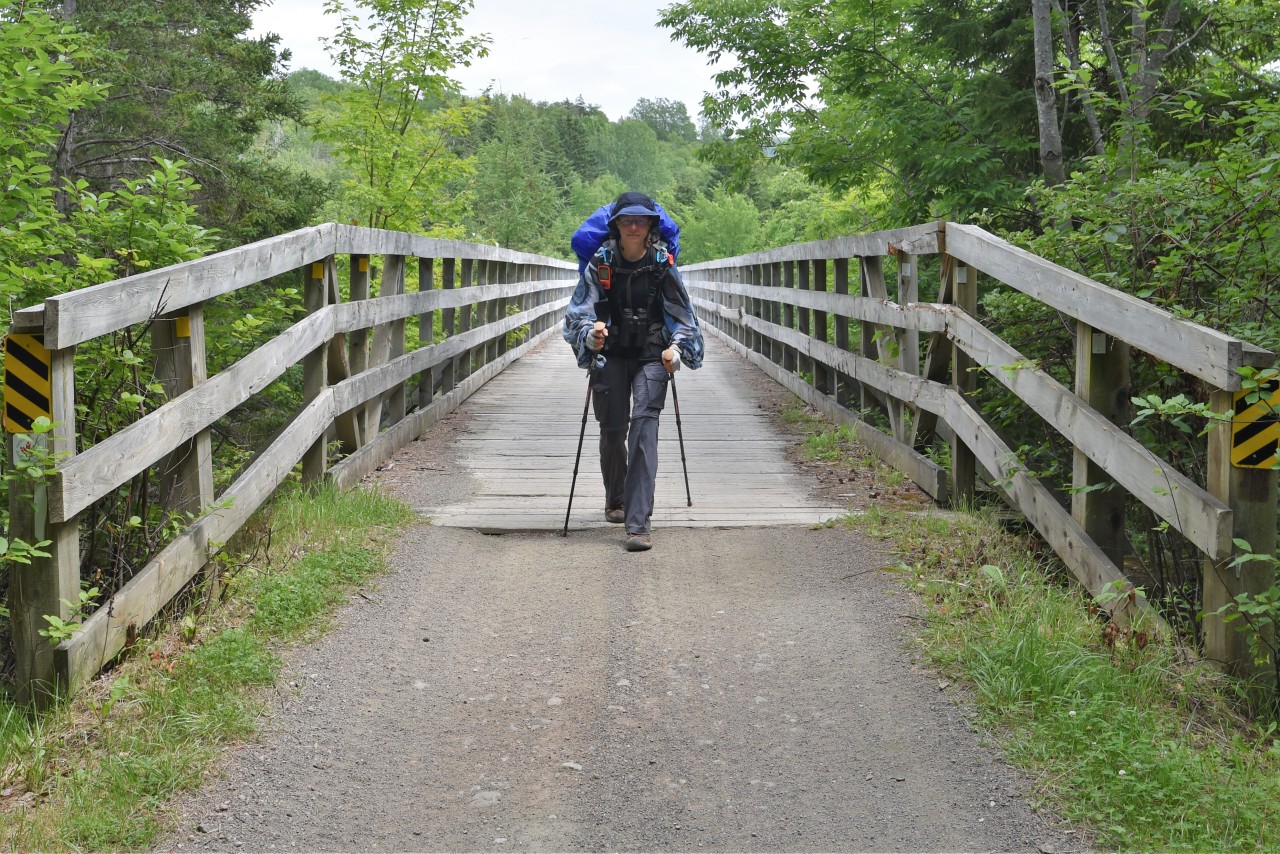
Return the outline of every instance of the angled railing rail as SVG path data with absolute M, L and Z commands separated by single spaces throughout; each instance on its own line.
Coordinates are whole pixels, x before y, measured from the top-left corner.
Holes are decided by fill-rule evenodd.
M 73 691 L 100 670 L 181 590 L 301 463 L 304 481 L 327 477 L 345 486 L 357 482 L 535 344 L 555 333 L 578 274 L 573 263 L 488 246 L 333 224 L 293 232 L 182 264 L 58 296 L 16 313 L 12 331 L 38 336 L 49 353 L 52 431 L 49 449 L 61 460 L 45 494 L 37 502 L 11 495 L 11 535 L 50 541 L 49 556 L 13 572 L 11 600 L 19 692 L 25 697 L 46 697 L 54 684 Z M 66 601 L 76 601 L 81 578 L 81 513 L 134 478 L 153 473 L 166 509 L 194 520 L 56 647 L 38 633 L 47 614 L 70 619 Z M 76 442 L 76 345 L 132 327 L 147 330 L 168 400 L 130 425 L 88 448 Z M 209 302 L 295 270 L 303 272 L 306 317 L 212 376 L 207 369 L 204 308 Z M 215 493 L 211 430 L 216 421 L 249 402 L 294 366 L 302 367 L 305 404 L 223 491 Z M 438 313 L 442 339 L 422 333 L 423 344 L 406 352 L 405 320 L 416 317 L 420 330 L 435 330 Z M 417 289 L 406 293 L 408 261 L 417 258 Z M 345 274 L 349 301 L 342 301 L 339 274 Z M 371 266 L 382 273 L 372 298 Z M 331 465 L 330 442 L 340 446 L 340 458 Z
M 12 573 L 11 597 L 20 693 L 39 698 L 54 684 L 73 691 L 122 650 L 142 627 L 188 584 L 300 463 L 304 479 L 354 484 L 537 342 L 554 335 L 577 276 L 573 263 L 481 245 L 331 224 L 297 231 L 183 264 L 56 297 L 17 313 L 12 331 L 41 336 L 49 361 L 52 452 L 62 457 L 44 495 L 34 502 L 11 496 L 11 536 L 51 541 L 50 555 Z M 1242 368 L 1274 365 L 1274 354 L 1190 322 L 1032 255 L 970 225 L 934 224 L 798 245 L 681 268 L 706 327 L 799 397 L 856 430 L 862 441 L 940 501 L 973 495 L 980 475 L 1036 527 L 1089 591 L 1124 583 L 1124 502 L 1135 498 L 1204 554 L 1205 605 L 1209 609 L 1265 582 L 1263 567 L 1247 563 L 1239 574 L 1219 572 L 1234 555 L 1232 537 L 1243 537 L 1259 552 L 1275 549 L 1276 472 L 1231 466 L 1231 426 L 1217 425 L 1206 438 L 1207 476 L 1200 484 L 1137 442 L 1116 421 L 1126 389 L 1130 345 L 1202 381 L 1214 411 L 1230 410 Z M 194 519 L 68 638 L 55 647 L 37 633 L 48 614 L 66 619 L 81 579 L 81 514 L 134 478 L 152 475 L 165 508 Z M 77 345 L 127 328 L 145 329 L 168 400 L 92 448 L 77 446 L 75 418 Z M 230 366 L 210 375 L 205 352 L 204 308 L 252 285 L 301 270 L 307 315 Z M 979 295 L 983 275 L 1074 319 L 1076 350 L 1074 388 L 1068 389 L 980 321 Z M 1074 457 L 1069 506 L 1030 471 L 970 401 L 979 370 L 994 378 L 1072 446 Z M 301 368 L 305 403 L 221 492 L 214 489 L 211 426 L 257 397 L 294 365 Z M 1249 656 L 1243 636 L 1213 617 L 1205 622 L 1205 653 L 1212 659 L 1243 663 Z M 409 319 L 442 335 L 407 350 L 404 326 Z M 919 302 L 922 265 L 939 276 L 936 302 Z M 859 413 L 882 411 L 888 431 L 873 428 Z M 946 469 L 929 452 L 943 446 Z
M 1230 424 L 1214 425 L 1205 442 L 1208 477 L 1199 484 L 1139 443 L 1115 420 L 1127 399 L 1129 347 L 1135 347 L 1204 383 L 1214 412 L 1231 411 L 1243 368 L 1272 366 L 1277 356 L 1248 343 L 1197 324 L 1031 254 L 971 225 L 935 224 L 815 242 L 683 267 L 684 278 L 711 330 L 797 395 L 836 420 L 851 425 L 865 444 L 939 500 L 972 496 L 979 469 L 1010 505 L 1031 522 L 1089 592 L 1100 594 L 1107 585 L 1126 586 L 1124 502 L 1135 498 L 1203 553 L 1204 604 L 1210 613 L 1242 591 L 1269 588 L 1266 566 L 1250 563 L 1241 574 L 1222 571 L 1234 556 L 1233 537 L 1245 538 L 1258 554 L 1275 552 L 1276 471 L 1232 466 Z M 980 321 L 980 278 L 998 281 L 1073 319 L 1076 345 L 1074 388 L 1068 389 Z M 1069 443 L 1074 457 L 1068 505 L 1030 471 L 969 399 L 975 387 L 975 369 L 992 376 Z M 1205 656 L 1234 664 L 1248 660 L 1247 639 L 1215 617 L 1205 617 Z M 937 302 L 919 303 L 920 265 L 932 265 L 939 282 Z M 949 472 L 928 453 L 941 433 L 948 441 Z M 888 431 L 876 430 L 858 415 L 874 407 L 887 417 Z

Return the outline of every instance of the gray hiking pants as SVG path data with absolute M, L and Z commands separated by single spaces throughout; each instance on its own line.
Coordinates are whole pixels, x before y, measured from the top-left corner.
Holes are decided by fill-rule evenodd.
M 594 382 L 592 400 L 595 417 L 600 425 L 600 462 L 606 497 L 606 508 L 625 507 L 625 528 L 628 533 L 649 533 L 657 469 L 658 420 L 665 403 L 669 375 L 661 363 L 610 357 Z

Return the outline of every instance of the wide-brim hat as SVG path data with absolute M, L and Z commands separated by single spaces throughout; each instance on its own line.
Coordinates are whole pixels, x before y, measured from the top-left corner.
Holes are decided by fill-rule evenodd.
M 608 222 L 612 224 L 621 216 L 643 216 L 657 219 L 659 215 L 654 201 L 649 197 L 640 193 L 628 192 L 620 195 L 615 202 L 611 210 Z

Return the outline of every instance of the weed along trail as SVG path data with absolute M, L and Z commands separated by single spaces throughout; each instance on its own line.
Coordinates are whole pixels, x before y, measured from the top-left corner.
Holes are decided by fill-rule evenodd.
M 291 652 L 258 741 L 233 751 L 201 791 L 173 806 L 180 828 L 160 846 L 166 850 L 433 851 L 1075 851 L 1081 839 L 1027 806 L 1028 784 L 981 743 L 965 701 L 915 660 L 910 646 L 918 605 L 882 567 L 891 560 L 853 526 L 659 526 L 655 512 L 654 548 L 637 554 L 624 551 L 618 525 L 488 534 L 469 528 L 422 523 L 402 533 L 388 574 L 353 598 L 324 639 Z M 481 482 L 458 447 L 483 426 L 468 418 L 470 402 L 400 454 L 376 477 L 381 488 L 417 507 L 462 507 Z M 747 378 L 739 385 L 763 413 L 777 406 L 775 393 Z M 686 431 L 691 430 L 695 382 L 680 388 Z M 594 457 L 584 452 L 581 482 L 598 480 Z M 793 462 L 793 475 L 819 488 L 815 476 Z M 602 509 L 589 496 L 581 506 L 598 515 Z

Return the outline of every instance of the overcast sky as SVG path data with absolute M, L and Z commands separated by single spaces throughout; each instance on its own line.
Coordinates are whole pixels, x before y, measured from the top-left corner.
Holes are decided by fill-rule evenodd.
M 487 33 L 491 38 L 490 55 L 467 68 L 454 69 L 450 76 L 461 83 L 465 93 L 475 95 L 491 84 L 494 91 L 551 102 L 579 97 L 600 107 L 613 121 L 626 115 L 639 98 L 665 98 L 684 102 L 691 118 L 697 121 L 703 92 L 713 88 L 711 77 L 716 69 L 709 65 L 705 56 L 670 40 L 670 31 L 656 25 L 660 10 L 674 0 L 478 0 L 463 24 L 468 34 Z M 293 51 L 290 69 L 311 68 L 338 77 L 319 40 L 334 33 L 335 18 L 323 14 L 323 0 L 274 0 L 254 15 L 255 33 L 274 32 L 282 36 L 282 45 Z

